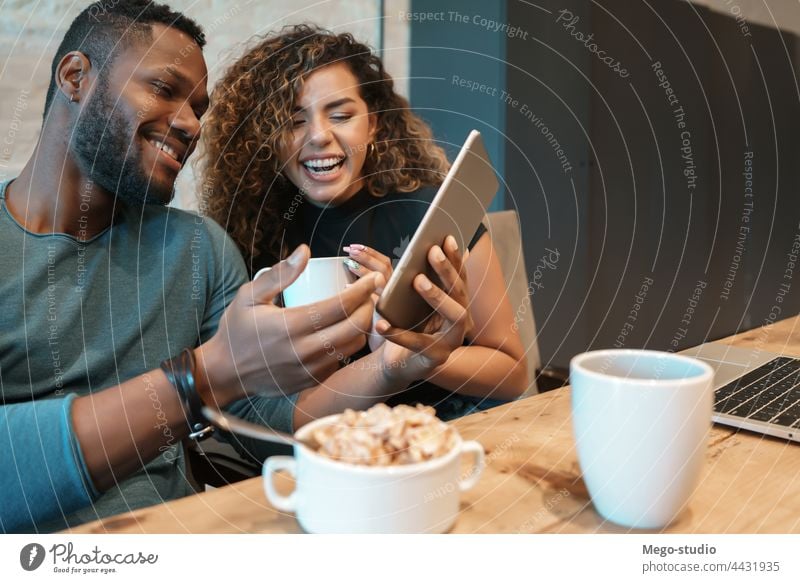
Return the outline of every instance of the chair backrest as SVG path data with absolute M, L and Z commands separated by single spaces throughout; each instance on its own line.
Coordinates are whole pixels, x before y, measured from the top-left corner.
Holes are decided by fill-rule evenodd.
M 506 281 L 506 290 L 526 354 L 529 377 L 529 387 L 524 396 L 538 393 L 536 382 L 537 371 L 541 366 L 541 359 L 538 345 L 535 321 L 529 290 L 529 284 L 523 252 L 519 219 L 516 210 L 487 213 L 489 232 Z

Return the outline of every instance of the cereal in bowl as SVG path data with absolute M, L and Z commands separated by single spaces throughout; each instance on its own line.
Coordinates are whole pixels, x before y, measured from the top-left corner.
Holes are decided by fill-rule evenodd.
M 409 464 L 428 460 L 446 454 L 455 446 L 457 435 L 454 429 L 437 418 L 433 408 L 420 405 L 415 406 L 401 405 L 391 408 L 381 402 L 366 411 L 358 412 L 347 408 L 335 423 L 321 427 L 313 433 L 314 440 L 319 444 L 318 453 L 332 459 L 360 465 L 383 466 Z

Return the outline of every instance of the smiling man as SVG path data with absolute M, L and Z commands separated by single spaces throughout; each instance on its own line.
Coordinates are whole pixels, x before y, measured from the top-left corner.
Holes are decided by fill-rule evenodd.
M 34 153 L 18 177 L 0 185 L 0 467 L 0 531 L 50 531 L 189 494 L 181 441 L 208 433 L 198 409 L 204 404 L 225 407 L 242 417 L 291 432 L 295 393 L 338 370 L 340 360 L 362 348 L 371 319 L 375 279 L 361 280 L 336 297 L 306 308 L 280 309 L 271 300 L 305 268 L 309 250 L 303 246 L 256 283 L 248 283 L 243 261 L 219 225 L 198 216 L 168 208 L 176 177 L 200 136 L 200 118 L 208 107 L 202 30 L 191 20 L 161 4 L 134 1 L 92 4 L 73 21 L 54 58 L 42 130 Z

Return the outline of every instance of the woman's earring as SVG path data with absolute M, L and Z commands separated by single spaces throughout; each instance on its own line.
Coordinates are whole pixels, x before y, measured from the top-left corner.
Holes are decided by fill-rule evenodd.
M 370 157 L 375 158 L 374 162 L 376 166 L 377 166 L 380 160 L 380 155 L 378 152 L 375 142 L 371 142 L 369 148 L 369 153 Z

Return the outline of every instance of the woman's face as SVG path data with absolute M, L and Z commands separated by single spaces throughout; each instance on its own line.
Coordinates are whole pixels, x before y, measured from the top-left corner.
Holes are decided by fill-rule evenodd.
M 308 76 L 297 99 L 288 142 L 281 154 L 282 171 L 311 202 L 321 205 L 343 203 L 363 187 L 363 166 L 376 130 L 376 114 L 368 112 L 368 106 L 360 95 L 358 80 L 345 63 L 326 65 Z

